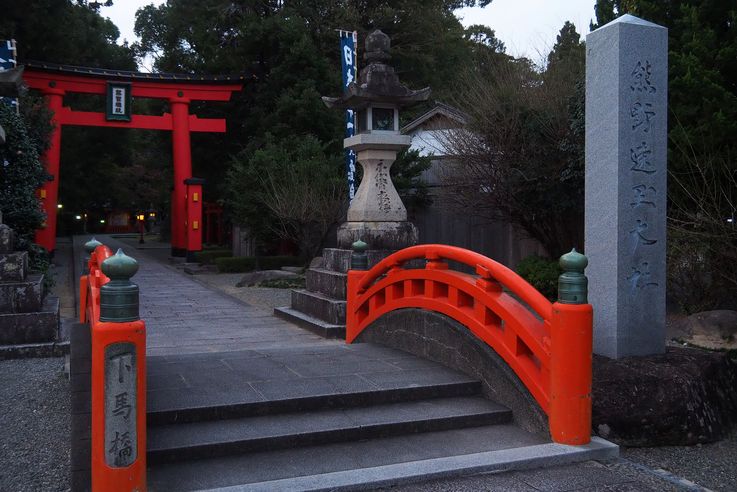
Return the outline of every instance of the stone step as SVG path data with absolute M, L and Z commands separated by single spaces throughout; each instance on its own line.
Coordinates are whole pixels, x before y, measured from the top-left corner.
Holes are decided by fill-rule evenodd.
M 319 268 L 311 268 L 305 272 L 306 285 L 306 289 L 312 292 L 316 292 L 338 300 L 345 300 L 346 296 L 347 274 L 345 273 Z
M 4 254 L 0 254 L 0 281 L 21 281 L 25 280 L 28 273 L 28 252 L 13 252 L 15 253 Z
M 172 463 L 150 466 L 148 473 L 148 489 L 160 492 L 220 489 L 224 492 L 261 491 L 299 491 L 372 490 L 401 484 L 484 473 L 520 470 L 595 460 L 615 459 L 618 455 L 618 447 L 596 437 L 586 446 L 566 446 L 550 443 L 511 424 L 502 424 L 378 438 L 354 442 L 346 442 Z
M 455 397 L 339 409 L 332 409 L 304 412 L 153 427 L 148 428 L 148 463 L 153 464 L 236 454 L 358 440 L 407 434 L 507 423 L 511 422 L 512 414 L 508 409 L 480 397 Z
M 151 426 L 277 414 L 331 408 L 345 408 L 413 401 L 434 398 L 446 398 L 477 395 L 481 389 L 480 382 L 449 370 L 431 367 L 423 370 L 423 379 L 408 377 L 402 379 L 391 373 L 383 373 L 373 378 L 380 381 L 386 379 L 386 384 L 378 384 L 357 376 L 326 378 L 306 378 L 298 381 L 268 382 L 253 384 L 263 393 L 269 395 L 274 391 L 275 395 L 265 399 L 243 391 L 230 390 L 219 392 L 200 391 L 196 388 L 191 389 L 152 391 L 147 399 L 147 422 Z M 222 373 L 221 378 L 229 377 Z
M 0 345 L 33 344 L 59 341 L 59 316 L 60 302 L 57 297 L 47 296 L 40 308 L 35 312 L 0 314 Z
M 333 325 L 345 325 L 346 301 L 334 299 L 319 293 L 308 291 L 304 289 L 296 289 L 291 291 L 291 308 Z
M 278 307 L 274 309 L 274 314 L 278 317 L 283 319 L 325 338 L 336 339 L 345 339 L 345 324 L 339 325 L 331 324 L 295 310 L 289 307 Z
M 43 274 L 30 274 L 25 281 L 20 281 L 0 282 L 0 313 L 27 313 L 40 311 L 42 307 L 43 293 Z
M 215 353 L 188 354 L 147 357 L 147 407 L 149 424 L 156 425 L 314 410 L 384 404 L 432 398 L 444 398 L 477 395 L 481 389 L 480 381 L 461 373 L 401 351 L 372 344 L 348 344 L 324 341 L 320 346 L 291 347 Z

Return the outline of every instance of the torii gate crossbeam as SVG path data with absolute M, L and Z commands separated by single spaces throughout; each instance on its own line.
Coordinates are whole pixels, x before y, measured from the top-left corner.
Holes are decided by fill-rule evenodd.
M 23 78 L 29 88 L 39 90 L 44 96 L 53 115 L 54 128 L 49 149 L 44 156 L 45 167 L 52 178 L 38 192 L 47 217 L 45 226 L 36 232 L 36 242 L 50 251 L 55 250 L 56 224 L 62 127 L 67 125 L 164 130 L 172 131 L 174 179 L 171 208 L 171 231 L 172 255 L 181 256 L 201 249 L 201 216 L 187 216 L 187 181 L 192 179 L 190 132 L 226 132 L 225 119 L 202 119 L 188 113 L 191 101 L 229 101 L 232 93 L 241 90 L 245 81 L 254 76 L 199 76 L 183 74 L 143 73 L 70 66 L 38 62 L 25 63 Z M 71 93 L 105 95 L 109 93 L 110 85 L 123 83 L 130 87 L 129 97 L 165 99 L 169 102 L 171 112 L 158 115 L 129 114 L 129 121 L 111 119 L 109 114 L 73 110 L 63 104 L 64 95 Z M 201 215 L 201 206 L 188 207 L 192 213 Z M 190 228 L 198 231 L 193 234 Z

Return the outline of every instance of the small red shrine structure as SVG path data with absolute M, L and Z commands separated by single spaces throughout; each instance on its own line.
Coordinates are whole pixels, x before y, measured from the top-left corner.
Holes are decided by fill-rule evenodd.
M 187 74 L 147 73 L 80 67 L 28 61 L 24 66 L 23 79 L 29 88 L 38 90 L 45 96 L 48 106 L 53 112 L 54 129 L 50 147 L 43 158 L 51 179 L 38 192 L 47 216 L 45 226 L 36 232 L 36 242 L 50 251 L 55 249 L 56 224 L 62 127 L 72 125 L 172 131 L 174 182 L 171 204 L 171 234 L 172 254 L 178 256 L 201 249 L 202 229 L 201 182 L 193 183 L 190 141 L 190 132 L 226 132 L 225 119 L 203 119 L 189 113 L 189 106 L 192 101 L 229 101 L 232 93 L 241 90 L 245 81 L 254 76 L 203 76 Z M 63 97 L 70 93 L 95 94 L 107 97 L 108 104 L 106 113 L 73 110 L 64 104 Z M 159 115 L 131 114 L 131 98 L 148 98 L 163 99 L 169 102 L 170 112 Z M 197 194 L 197 199 L 188 198 L 188 190 Z

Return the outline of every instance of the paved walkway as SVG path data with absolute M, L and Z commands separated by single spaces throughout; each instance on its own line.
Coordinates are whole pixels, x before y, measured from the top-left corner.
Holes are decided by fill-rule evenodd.
M 140 315 L 147 325 L 147 355 L 167 355 L 248 350 L 333 344 L 338 345 L 343 342 L 326 340 L 267 313 L 262 310 L 207 287 L 190 276 L 163 262 L 155 252 L 136 249 L 110 236 L 98 236 L 97 239 L 115 251 L 120 248 L 139 262 L 139 270 L 132 280 L 140 287 Z M 74 243 L 81 245 L 88 239 L 77 235 Z M 83 251 L 79 246 L 76 251 Z

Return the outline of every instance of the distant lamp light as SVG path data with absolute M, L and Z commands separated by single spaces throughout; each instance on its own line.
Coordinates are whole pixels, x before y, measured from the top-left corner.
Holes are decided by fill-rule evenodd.
M 732 223 L 734 222 L 734 218 L 728 218 L 726 219 L 727 223 Z
M 100 219 L 99 223 L 100 222 L 102 224 L 104 224 L 106 222 L 105 219 Z
M 78 215 L 76 215 L 75 218 L 77 220 L 81 220 L 82 218 L 82 216 Z
M 156 213 L 154 212 L 150 212 L 149 215 L 150 218 L 154 218 L 156 217 Z
M 146 217 L 142 214 L 138 214 L 136 217 L 138 221 L 143 221 L 145 218 Z
M 58 205 L 57 203 L 57 208 L 60 209 L 64 208 L 63 207 L 63 204 L 59 203 Z

